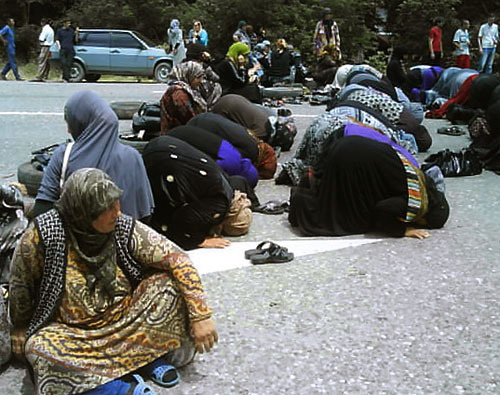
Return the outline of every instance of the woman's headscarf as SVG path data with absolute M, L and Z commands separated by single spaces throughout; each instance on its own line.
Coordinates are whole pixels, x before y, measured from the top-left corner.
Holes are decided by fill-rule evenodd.
M 92 257 L 101 251 L 104 246 L 111 242 L 111 238 L 110 234 L 103 234 L 98 232 L 93 228 L 92 224 L 102 213 L 111 208 L 114 203 L 122 196 L 123 192 L 112 180 L 108 175 L 99 169 L 91 168 L 83 168 L 74 172 L 69 178 L 65 185 L 59 201 L 54 205 L 63 218 L 65 225 L 77 247 L 86 257 Z
M 113 236 L 114 232 L 104 234 L 97 231 L 92 224 L 101 214 L 110 209 L 123 193 L 106 173 L 98 169 L 88 168 L 83 168 L 74 172 L 66 182 L 60 199 L 55 206 L 62 217 L 67 231 L 75 249 L 81 258 L 83 258 L 89 270 L 85 274 L 87 285 L 92 295 L 97 296 L 96 303 L 96 309 L 102 310 L 113 301 L 115 293 L 116 265 L 116 250 Z M 95 289 L 103 291 L 94 294 Z
M 177 33 L 179 30 L 180 23 L 178 19 L 175 19 L 171 20 L 171 21 L 169 30 L 174 33 Z
M 97 93 L 90 91 L 77 91 L 67 101 L 64 111 L 69 130 L 75 142 L 70 155 L 66 173 L 66 179 L 77 170 L 83 168 L 97 168 L 103 170 L 123 192 L 120 202 L 124 213 L 138 219 L 149 216 L 154 208 L 154 201 L 143 162 L 139 153 L 134 149 L 120 143 L 118 139 L 118 131 L 119 123 L 117 117 L 108 104 Z M 66 146 L 62 145 L 56 149 L 44 174 L 37 198 L 51 202 L 55 202 L 59 198 L 61 193 L 60 189 L 61 169 Z
M 448 219 L 449 215 L 449 206 L 446 198 L 444 193 L 438 190 L 435 183 L 433 179 L 427 175 L 425 175 L 425 181 L 426 191 L 428 199 L 428 208 L 427 212 L 424 217 L 426 221 L 427 227 L 433 229 L 442 228 Z
M 201 77 L 205 75 L 205 71 L 203 67 L 200 63 L 193 61 L 190 61 L 181 63 L 174 67 L 168 77 L 170 85 L 179 85 L 189 93 L 196 105 L 200 108 L 199 112 L 203 112 L 207 111 L 207 104 L 205 100 L 198 89 L 191 88 L 191 84 L 194 79 Z
M 226 55 L 226 57 L 230 59 L 233 63 L 237 65 L 238 63 L 238 56 L 241 55 L 247 56 L 250 52 L 249 48 L 245 43 L 241 42 L 236 42 L 230 46 Z

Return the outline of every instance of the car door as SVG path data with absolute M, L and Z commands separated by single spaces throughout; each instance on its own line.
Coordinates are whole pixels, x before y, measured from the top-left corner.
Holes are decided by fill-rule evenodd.
M 110 32 L 99 32 L 101 31 L 91 32 L 84 31 L 80 33 L 78 44 L 75 47 L 75 56 L 82 59 L 86 68 L 87 72 L 105 72 L 110 70 Z
M 142 74 L 147 73 L 147 55 L 142 56 L 143 52 L 145 53 L 143 44 L 128 32 L 112 32 L 111 37 L 110 57 L 111 61 L 111 71 L 126 74 Z

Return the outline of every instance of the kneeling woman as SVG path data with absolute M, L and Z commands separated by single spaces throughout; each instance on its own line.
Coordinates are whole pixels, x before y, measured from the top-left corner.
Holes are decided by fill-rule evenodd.
M 232 188 L 233 178 L 228 178 L 212 158 L 182 140 L 167 135 L 156 138 L 150 141 L 143 151 L 143 158 L 151 185 L 156 205 L 152 218 L 152 226 L 185 249 L 191 249 L 199 247 L 215 247 L 222 248 L 230 244 L 219 235 L 238 236 L 247 233 L 252 220 L 251 204 L 246 195 L 253 192 L 247 182 L 242 182 L 243 186 Z M 238 181 L 246 181 L 241 177 L 236 177 Z
M 427 237 L 428 233 L 419 227 L 430 228 L 441 228 L 448 219 L 449 208 L 444 194 L 438 191 L 433 181 L 418 169 L 403 155 L 389 145 L 358 136 L 349 136 L 335 141 L 332 145 L 326 148 L 323 161 L 318 167 L 310 188 L 293 188 L 291 194 L 289 220 L 292 226 L 298 227 L 306 235 L 339 236 L 379 231 L 395 237 L 407 236 L 421 238 Z
M 121 214 L 119 199 L 122 192 L 105 173 L 97 169 L 84 168 L 74 172 L 67 181 L 56 207 L 37 217 L 20 241 L 13 257 L 10 287 L 10 314 L 13 327 L 12 342 L 15 355 L 28 360 L 34 374 L 36 393 L 66 394 L 82 392 L 124 394 L 131 388 L 123 376 L 152 363 L 160 368 L 151 370 L 151 379 L 161 384 L 165 378 L 163 374 L 165 363 L 181 366 L 191 362 L 196 348 L 199 352 L 208 351 L 217 340 L 217 333 L 211 317 L 212 311 L 207 304 L 199 275 L 187 255 L 174 244 L 145 225 Z M 143 382 L 141 376 L 133 375 L 138 382 Z

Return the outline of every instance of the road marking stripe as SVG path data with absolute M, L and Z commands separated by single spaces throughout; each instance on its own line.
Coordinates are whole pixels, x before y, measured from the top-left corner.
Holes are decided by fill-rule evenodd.
M 61 116 L 65 114 L 62 112 L 43 112 L 39 111 L 37 112 L 0 112 L 0 115 L 44 115 L 57 116 Z
M 190 251 L 188 253 L 195 266 L 201 274 L 230 270 L 245 267 L 252 266 L 251 261 L 244 259 L 244 250 L 256 248 L 258 242 L 232 242 L 230 246 L 222 249 L 215 249 L 202 248 Z M 365 244 L 382 241 L 384 239 L 375 239 L 365 238 L 359 239 L 335 238 L 333 239 L 308 239 L 302 240 L 298 239 L 290 240 L 277 240 L 276 243 L 282 246 L 287 247 L 289 251 L 293 252 L 295 257 L 298 257 L 346 248 L 359 246 Z

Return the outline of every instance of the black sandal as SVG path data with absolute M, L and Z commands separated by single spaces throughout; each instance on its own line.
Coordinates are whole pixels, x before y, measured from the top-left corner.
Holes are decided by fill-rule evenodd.
M 263 251 L 263 253 L 259 254 L 252 255 L 250 259 L 252 264 L 280 263 L 284 263 L 293 260 L 295 254 L 288 252 L 287 248 L 278 245 L 273 242 L 270 247 Z
M 256 248 L 254 249 L 246 250 L 245 253 L 245 259 L 251 259 L 252 256 L 262 254 L 266 251 L 274 246 L 280 247 L 274 243 L 270 241 L 266 240 L 258 244 Z

